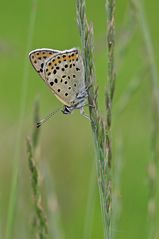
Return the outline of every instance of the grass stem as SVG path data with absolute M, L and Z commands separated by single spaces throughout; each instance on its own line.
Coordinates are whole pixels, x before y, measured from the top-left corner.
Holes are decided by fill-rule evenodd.
M 35 161 L 36 148 L 37 148 L 39 136 L 39 128 L 38 130 L 35 126 L 34 129 L 32 136 L 32 139 L 27 139 L 27 146 L 28 158 L 28 162 L 31 178 L 31 183 L 33 196 L 34 202 L 34 209 L 35 213 L 34 220 L 33 228 L 34 230 L 35 238 L 40 239 L 44 239 L 48 238 L 48 229 L 45 215 L 44 211 L 42 207 L 41 198 L 41 193 L 39 179 L 39 171 Z M 35 108 L 35 120 L 39 120 L 38 105 L 37 101 L 36 103 Z
M 159 143 L 159 135 L 158 137 L 159 128 L 158 124 L 159 120 L 159 88 L 158 84 L 159 80 L 156 63 L 155 59 L 155 55 L 152 41 L 151 36 L 149 29 L 142 2 L 140 1 L 135 0 L 131 0 L 131 4 L 133 5 L 134 11 L 136 14 L 136 19 L 138 23 L 142 33 L 144 44 L 145 51 L 147 56 L 148 63 L 148 67 L 150 74 L 151 95 L 152 97 L 152 118 L 151 145 L 151 156 L 149 161 L 148 170 L 149 192 L 148 213 L 149 223 L 149 227 L 148 238 L 152 239 L 156 238 L 157 233 L 159 233 L 157 223 L 157 195 L 158 191 L 157 187 L 158 175 L 158 165 Z
M 36 6 L 37 0 L 32 0 L 32 8 L 29 21 L 29 26 L 27 43 L 26 52 L 26 58 L 24 68 L 24 73 L 21 86 L 21 94 L 20 99 L 19 120 L 15 146 L 14 158 L 13 173 L 12 179 L 10 196 L 9 201 L 9 205 L 7 215 L 7 219 L 6 232 L 5 239 L 12 239 L 13 237 L 13 232 L 15 217 L 16 205 L 18 193 L 18 189 L 19 165 L 20 150 L 21 146 L 22 136 L 23 124 L 25 116 L 26 100 L 27 87 L 28 79 L 28 61 L 27 57 L 29 50 L 31 47 L 35 23 L 36 15 Z
M 90 115 L 92 129 L 95 143 L 97 158 L 97 170 L 99 190 L 101 205 L 102 212 L 104 221 L 104 234 L 106 239 L 112 239 L 111 232 L 112 206 L 112 185 L 111 164 L 112 159 L 111 136 L 111 117 L 112 103 L 115 85 L 114 60 L 114 10 L 115 2 L 111 0 L 107 1 L 107 7 L 108 19 L 107 23 L 108 29 L 107 39 L 108 57 L 108 78 L 106 94 L 106 116 L 104 119 L 99 113 L 97 101 L 97 92 L 96 81 L 94 72 L 93 55 L 93 26 L 87 22 L 85 0 L 77 0 L 77 18 L 81 39 L 82 43 L 83 55 L 85 70 L 85 78 L 86 86 L 90 86 L 88 89 L 88 99 Z

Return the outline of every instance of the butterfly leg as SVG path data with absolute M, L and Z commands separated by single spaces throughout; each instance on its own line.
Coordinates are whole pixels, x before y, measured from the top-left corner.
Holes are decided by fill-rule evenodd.
M 80 109 L 80 114 L 84 116 L 86 119 L 90 120 L 90 118 L 86 113 L 85 115 L 84 108 L 82 106 Z
M 87 107 L 95 108 L 95 106 L 93 105 L 89 105 L 91 104 L 87 103 L 83 106 L 89 106 Z

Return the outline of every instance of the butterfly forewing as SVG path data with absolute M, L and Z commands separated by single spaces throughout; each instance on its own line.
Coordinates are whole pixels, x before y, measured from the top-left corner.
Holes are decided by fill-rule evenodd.
M 55 94 L 59 100 L 63 103 L 68 106 L 71 106 L 77 103 L 77 94 L 78 94 L 85 88 L 84 77 L 84 68 L 82 58 L 78 50 L 74 48 L 74 49 L 64 51 L 57 53 L 52 57 L 48 59 L 45 65 L 44 72 L 44 77 L 47 84 Z
M 45 80 L 45 76 L 44 71 L 45 65 L 48 60 L 60 52 L 58 50 L 54 50 L 45 48 L 43 49 L 38 49 L 34 50 L 29 53 L 29 57 L 32 64 L 35 69 L 39 74 L 42 78 L 44 80 Z

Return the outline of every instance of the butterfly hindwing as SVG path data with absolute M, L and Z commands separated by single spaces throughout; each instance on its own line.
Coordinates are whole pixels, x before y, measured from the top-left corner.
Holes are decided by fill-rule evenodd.
M 73 49 L 59 52 L 50 58 L 49 58 L 45 64 L 44 73 L 45 80 L 47 84 L 55 94 L 58 99 L 64 104 L 68 106 L 70 106 L 76 104 L 77 98 L 77 94 L 78 94 L 85 88 L 84 77 L 84 68 L 82 58 L 78 50 L 74 48 Z
M 34 50 L 29 53 L 29 58 L 34 68 L 42 78 L 44 81 L 45 79 L 44 70 L 46 62 L 55 55 L 59 53 L 59 51 L 57 50 L 55 50 L 44 48 L 40 49 L 38 49 Z

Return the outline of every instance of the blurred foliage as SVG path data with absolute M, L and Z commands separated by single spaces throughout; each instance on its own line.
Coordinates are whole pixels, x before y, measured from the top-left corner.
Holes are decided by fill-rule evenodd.
M 135 19 L 127 1 L 117 1 L 116 10 L 116 60 L 117 76 L 113 115 L 113 149 L 115 153 L 117 141 L 122 141 L 122 169 L 120 194 L 121 212 L 119 225 L 115 225 L 116 238 L 147 238 L 147 230 L 148 224 L 147 215 L 148 193 L 147 170 L 149 158 L 151 157 L 151 113 L 151 97 L 149 73 L 145 67 L 147 63 L 147 56 L 144 49 L 143 40 L 140 29 L 135 23 Z M 30 50 L 38 48 L 68 49 L 74 47 L 80 47 L 80 39 L 76 21 L 76 8 L 74 0 L 64 1 L 38 1 L 37 6 L 33 5 L 31 0 L 27 1 L 18 0 L 13 2 L 2 1 L 0 11 L 1 24 L 0 39 L 0 70 L 1 74 L 0 87 L 0 99 L 1 119 L 0 129 L 1 135 L 0 144 L 0 236 L 4 239 L 6 224 L 10 190 L 12 181 L 15 149 L 17 142 L 17 133 L 19 125 L 22 85 L 22 80 L 24 76 L 25 65 L 28 58 L 27 42 L 29 29 L 29 21 L 32 8 L 37 8 L 35 27 L 33 33 L 32 46 Z M 91 170 L 95 163 L 94 151 L 90 126 L 88 121 L 83 118 L 78 111 L 68 116 L 59 113 L 42 128 L 41 133 L 39 152 L 40 163 L 42 167 L 41 174 L 41 181 L 45 201 L 46 199 L 44 183 L 45 179 L 45 163 L 50 170 L 52 181 L 51 189 L 56 191 L 61 218 L 61 223 L 66 239 L 81 239 L 84 233 L 86 221 L 92 220 L 91 232 L 91 239 L 103 238 L 103 230 L 96 176 L 94 174 L 94 184 L 93 197 L 88 203 L 92 205 L 92 219 L 87 214 L 87 202 L 90 186 Z M 26 106 L 24 103 L 24 115 L 21 140 L 18 146 L 20 152 L 19 163 L 19 179 L 17 206 L 14 221 L 14 238 L 29 238 L 32 213 L 32 203 L 30 181 L 26 157 L 26 137 L 31 134 L 33 127 L 33 107 L 36 96 L 39 95 L 41 108 L 40 115 L 45 115 L 53 109 L 57 108 L 60 104 L 55 98 L 29 64 L 27 70 L 29 74 L 25 90 L 26 96 Z M 95 55 L 94 53 L 97 80 L 99 85 L 99 105 L 102 110 L 104 106 L 104 90 L 106 79 L 106 41 L 105 28 L 106 24 L 105 1 L 97 1 L 87 0 L 87 7 L 88 18 L 94 25 L 95 41 Z M 159 33 L 157 29 L 159 2 L 144 0 L 144 7 L 155 53 L 156 63 L 159 68 Z M 131 96 L 125 109 L 122 113 L 116 114 L 120 100 L 136 76 L 143 78 L 135 91 Z M 131 34 L 126 48 L 122 47 L 128 30 Z

